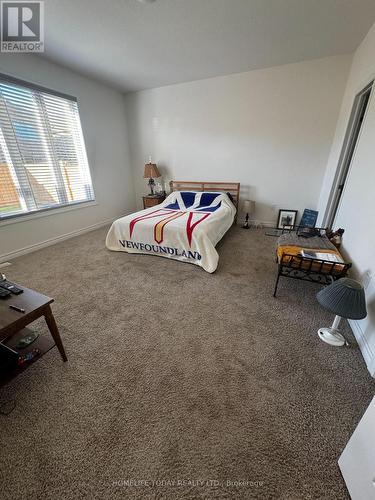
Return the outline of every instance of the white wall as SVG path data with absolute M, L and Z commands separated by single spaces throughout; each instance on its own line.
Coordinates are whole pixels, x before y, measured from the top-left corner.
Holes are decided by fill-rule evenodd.
M 138 207 L 141 207 L 141 194 L 148 192 L 146 182 L 142 178 L 143 165 L 150 154 L 158 164 L 166 180 L 241 181 L 242 197 L 256 200 L 256 212 L 252 219 L 275 225 L 278 208 L 297 209 L 301 212 L 305 208 L 316 208 L 319 194 L 350 65 L 351 56 L 339 56 L 170 86 L 128 94 L 125 99 L 130 139 L 131 163 L 133 167 Z
M 352 162 L 346 185 L 335 221 L 335 227 L 343 227 L 345 231 L 343 242 L 343 250 L 354 265 L 354 274 L 360 278 L 367 272 L 371 272 L 372 278 L 367 289 L 368 317 L 364 320 L 352 323 L 354 330 L 371 373 L 375 376 L 375 221 L 374 199 L 375 185 L 375 96 L 373 91 L 361 133 Z M 320 206 L 322 214 L 326 205 L 336 170 L 352 105 L 356 94 L 368 84 L 375 76 L 375 24 L 354 55 L 353 61 L 348 81 L 325 176 L 320 199 Z
M 7 225 L 0 224 L 0 260 L 12 257 L 10 253 L 65 235 L 116 217 L 135 208 L 135 202 L 132 176 L 129 166 L 127 135 L 123 98 L 122 94 L 71 71 L 32 55 L 13 54 L 9 55 L 1 54 L 0 59 L 0 72 L 42 85 L 77 97 L 89 163 L 93 181 L 97 205 L 73 210 L 61 213 L 52 213 L 48 216 Z

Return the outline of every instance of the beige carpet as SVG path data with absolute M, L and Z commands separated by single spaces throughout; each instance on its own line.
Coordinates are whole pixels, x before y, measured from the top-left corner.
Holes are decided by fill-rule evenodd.
M 336 461 L 373 395 L 375 387 L 354 340 L 350 348 L 334 349 L 317 339 L 317 328 L 331 323 L 333 316 L 321 309 L 314 297 L 318 286 L 282 279 L 277 300 L 272 297 L 276 268 L 273 258 L 274 238 L 264 236 L 263 231 L 232 229 L 219 246 L 220 265 L 213 276 L 197 267 L 157 257 L 112 253 L 104 248 L 106 229 L 101 229 L 17 259 L 7 273 L 10 278 L 56 298 L 54 309 L 70 362 L 62 364 L 56 348 L 0 392 L 0 400 L 15 398 L 18 405 L 9 417 L 0 416 L 1 499 L 80 499 L 160 498 L 166 499 L 221 498 L 333 499 L 348 498 Z

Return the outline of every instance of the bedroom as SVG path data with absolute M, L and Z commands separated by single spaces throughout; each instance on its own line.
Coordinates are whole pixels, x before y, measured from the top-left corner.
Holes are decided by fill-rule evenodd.
M 266 234 L 278 225 L 279 210 L 297 211 L 297 225 L 305 209 L 318 211 L 317 227 L 326 227 L 356 97 L 374 79 L 375 7 L 372 1 L 220 0 L 99 2 L 44 1 L 44 52 L 0 52 L 1 121 L 0 271 L 26 291 L 0 300 L 1 320 L 20 322 L 30 315 L 23 303 L 29 289 L 54 299 L 44 318 L 56 323 L 67 361 L 63 363 L 61 346 L 24 363 L 31 365 L 1 387 L 1 452 L 1 480 L 4 498 L 19 498 L 27 492 L 38 498 L 186 498 L 348 498 L 361 498 L 372 486 L 364 457 L 356 455 L 347 471 L 337 463 L 351 437 L 361 432 L 360 419 L 372 409 L 375 368 L 372 187 L 373 95 L 369 100 L 333 228 L 344 228 L 340 253 L 352 265 L 347 276 L 362 282 L 366 297 L 367 317 L 342 323 L 342 333 L 351 345 L 337 348 L 322 342 L 316 331 L 331 324 L 335 315 L 320 305 L 315 294 L 329 287 L 281 277 L 276 299 L 273 294 L 278 265 L 274 262 L 277 238 Z M 207 257 L 208 267 L 154 255 L 108 250 L 106 240 L 119 219 L 125 235 L 117 238 L 120 247 L 142 243 Z M 30 353 L 40 340 L 52 338 L 42 316 L 29 327 L 40 336 L 27 348 Z M 17 197 L 10 200 L 9 174 Z M 9 309 L 9 304 L 25 309 L 25 313 Z M 250 229 L 242 228 L 248 212 Z M 368 444 L 374 432 L 366 429 Z M 148 196 L 152 188 L 160 197 Z

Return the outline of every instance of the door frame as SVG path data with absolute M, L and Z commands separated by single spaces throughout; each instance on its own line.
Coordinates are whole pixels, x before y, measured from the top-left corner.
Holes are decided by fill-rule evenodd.
M 371 97 L 375 87 L 374 82 L 375 80 L 371 80 L 361 91 L 356 94 L 354 100 L 339 159 L 323 219 L 322 226 L 332 228 L 337 215 L 345 186 L 351 166 L 355 151 L 361 132 L 363 123 L 365 119 Z

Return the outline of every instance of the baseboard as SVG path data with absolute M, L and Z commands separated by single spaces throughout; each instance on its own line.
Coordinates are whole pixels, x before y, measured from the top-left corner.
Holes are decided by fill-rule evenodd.
M 371 376 L 375 378 L 375 354 L 367 340 L 358 320 L 348 320 L 350 326 L 356 339 Z
M 109 224 L 113 222 L 114 219 L 108 219 L 97 223 L 77 230 L 43 241 L 39 243 L 33 244 L 11 252 L 4 254 L 0 255 L 0 263 L 4 262 L 41 249 L 47 247 L 76 236 L 89 232 Z
M 254 224 L 258 224 L 259 226 L 264 227 L 272 228 L 276 227 L 276 224 L 274 222 L 258 221 L 254 221 Z
M 269 227 L 273 228 L 277 226 L 276 225 L 275 222 L 269 222 L 264 221 L 254 220 L 249 219 L 249 225 L 253 227 L 260 227 L 258 228 L 266 227 L 264 228 Z M 244 220 L 241 220 L 240 223 L 243 224 Z

